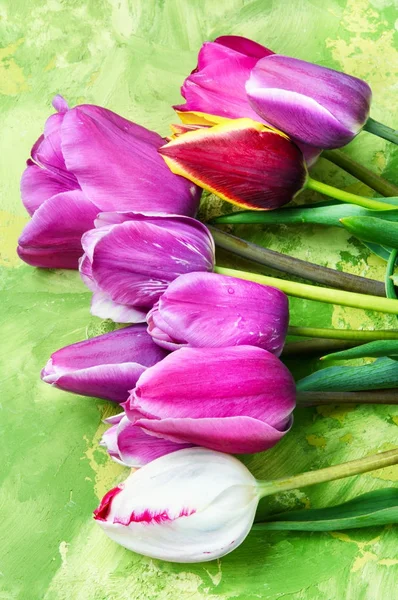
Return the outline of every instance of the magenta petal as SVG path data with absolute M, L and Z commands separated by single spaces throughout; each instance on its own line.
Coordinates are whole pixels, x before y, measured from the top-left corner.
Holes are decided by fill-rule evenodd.
M 237 417 L 215 418 L 167 418 L 159 420 L 153 419 L 138 419 L 135 423 L 149 433 L 161 436 L 168 440 L 175 442 L 189 442 L 196 445 L 206 447 L 220 452 L 242 454 L 259 452 L 270 449 L 288 432 L 291 426 L 292 420 L 288 420 L 283 428 L 278 429 L 260 420 L 244 416 Z
M 26 168 L 22 176 L 20 185 L 22 201 L 29 215 L 33 215 L 36 210 L 47 200 L 52 196 L 72 189 L 65 182 L 56 175 L 49 171 L 40 167 L 28 159 Z
M 42 377 L 53 375 L 59 376 L 72 370 L 88 368 L 102 364 L 108 365 L 126 362 L 136 362 L 147 367 L 152 366 L 168 354 L 156 345 L 146 331 L 145 325 L 136 325 L 126 327 L 72 344 L 58 350 L 51 355 L 51 362 L 48 368 L 43 369 Z
M 121 421 L 117 429 L 117 445 L 120 459 L 125 466 L 134 467 L 140 467 L 163 455 L 192 446 L 192 444 L 177 443 L 147 434 L 139 427 L 133 424 L 125 416 Z
M 126 362 L 121 364 L 103 364 L 74 371 L 69 372 L 59 376 L 56 380 L 51 382 L 54 386 L 63 390 L 86 396 L 92 396 L 109 400 L 120 403 L 126 401 L 128 394 L 128 390 L 133 389 L 141 374 L 145 371 L 145 367 L 140 364 Z
M 178 349 L 178 344 L 194 347 L 218 347 L 240 345 L 249 345 L 261 347 L 278 356 L 282 350 L 287 332 L 289 314 L 287 297 L 280 290 L 255 283 L 213 273 L 191 273 L 181 276 L 171 283 L 154 308 L 148 315 L 148 331 L 159 345 L 170 350 Z
M 236 57 L 211 63 L 204 69 L 189 76 L 185 81 L 181 92 L 186 100 L 186 104 L 173 107 L 177 110 L 184 111 L 196 111 L 231 118 L 248 117 L 259 121 L 259 117 L 248 101 L 245 88 L 245 84 L 255 63 L 255 59 L 237 54 Z
M 346 144 L 356 135 L 367 120 L 372 92 L 366 82 L 349 75 L 296 59 L 278 55 L 273 55 L 260 60 L 253 69 L 246 87 L 250 104 L 261 117 L 293 137 L 305 143 L 322 148 L 338 147 Z
M 226 35 L 228 36 L 220 36 L 214 40 L 214 44 L 218 44 L 231 49 L 244 55 L 259 59 L 275 53 L 273 51 L 258 43 L 242 36 Z
M 193 271 L 212 270 L 214 245 L 208 230 L 199 222 L 187 217 L 136 215 L 134 219 L 113 227 L 109 231 L 95 246 L 92 267 L 92 274 L 101 291 L 105 291 L 114 302 L 135 307 L 151 307 L 170 282 L 182 273 Z
M 192 215 L 196 214 L 201 192 L 198 188 L 181 177 L 171 173 L 156 150 L 165 142 L 161 136 L 127 120 L 105 108 L 89 105 L 82 105 L 68 111 L 65 115 L 62 127 L 62 149 L 68 169 L 75 174 L 84 192 L 101 210 L 130 209 L 159 211 Z
M 92 227 L 98 210 L 91 202 L 86 199 L 81 191 L 77 190 L 55 195 L 41 205 L 34 214 L 31 221 L 25 227 L 19 239 L 18 254 L 26 262 L 34 266 L 53 268 L 68 268 L 73 269 L 78 267 L 78 260 L 82 253 L 81 237 L 84 232 Z

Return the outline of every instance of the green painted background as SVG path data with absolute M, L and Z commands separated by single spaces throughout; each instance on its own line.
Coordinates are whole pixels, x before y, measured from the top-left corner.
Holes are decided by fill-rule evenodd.
M 16 240 L 27 218 L 19 199 L 19 178 L 32 143 L 40 133 L 54 94 L 62 93 L 72 105 L 81 102 L 99 103 L 164 134 L 173 115 L 170 105 L 179 101 L 179 84 L 195 64 L 195 54 L 204 40 L 229 33 L 251 36 L 274 50 L 341 69 L 366 79 L 374 89 L 373 117 L 396 127 L 398 66 L 396 0 L 386 0 L 148 0 L 9 0 L 0 8 L 1 196 L 1 364 L 3 371 L 1 402 L 1 507 L 0 600 L 201 600 L 208 599 L 369 600 L 398 598 L 397 583 L 398 567 L 397 528 L 387 527 L 341 533 L 253 533 L 237 551 L 219 561 L 197 565 L 173 565 L 132 554 L 109 541 L 91 519 L 91 512 L 107 489 L 127 474 L 125 470 L 111 462 L 97 444 L 104 427 L 100 420 L 116 411 L 108 403 L 59 392 L 40 382 L 39 373 L 51 352 L 59 347 L 99 333 L 112 327 L 89 315 L 90 295 L 74 272 L 38 271 L 20 262 L 15 253 Z M 398 410 L 393 407 L 332 407 L 298 410 L 293 431 L 272 452 L 247 459 L 247 464 L 258 477 L 280 476 L 370 454 L 397 445 Z M 251 229 L 241 226 L 239 235 L 295 256 L 354 273 L 383 279 L 383 264 L 343 231 L 309 226 Z M 358 493 L 393 484 L 398 478 L 397 469 L 390 469 L 281 496 L 268 507 L 274 510 L 292 506 L 320 506 L 351 498 Z M 396 327 L 396 318 L 302 301 L 292 301 L 292 323 L 342 327 Z M 398 148 L 363 132 L 346 151 L 397 184 Z M 357 193 L 371 193 L 367 188 L 321 159 L 315 170 L 317 176 Z M 296 361 L 296 371 L 309 369 Z

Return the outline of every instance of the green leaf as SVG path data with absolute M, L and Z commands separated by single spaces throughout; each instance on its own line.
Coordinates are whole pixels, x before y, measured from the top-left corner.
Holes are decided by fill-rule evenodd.
M 385 488 L 361 495 L 347 502 L 332 507 L 286 512 L 271 516 L 272 521 L 261 523 L 257 523 L 253 526 L 253 530 L 285 530 L 308 531 L 331 531 L 384 525 L 398 522 L 398 488 Z
M 347 217 L 359 217 L 366 216 L 370 217 L 374 215 L 375 211 L 363 208 L 355 205 L 332 201 L 308 205 L 292 208 L 287 208 L 271 211 L 244 211 L 218 217 L 211 221 L 212 224 L 276 224 L 309 223 L 319 224 L 329 226 L 342 226 L 340 219 Z M 377 211 L 378 217 L 389 221 L 398 222 L 398 210 Z M 393 204 L 398 204 L 398 199 L 394 198 Z
M 344 227 L 351 233 L 360 239 L 370 242 L 393 248 L 398 248 L 398 223 L 374 217 L 366 216 L 351 216 L 342 218 L 341 221 Z
M 387 262 L 388 262 L 392 249 L 392 248 L 385 247 L 377 244 L 375 244 L 362 240 L 363 244 L 374 254 L 378 256 L 383 260 Z
M 297 391 L 359 391 L 364 390 L 393 388 L 398 387 L 398 362 L 385 356 L 368 365 L 352 366 L 339 366 L 329 367 L 315 372 L 297 382 Z
M 397 257 L 398 253 L 398 249 L 393 249 L 390 254 L 387 265 L 386 269 L 385 278 L 385 284 L 386 294 L 387 298 L 393 299 L 397 299 L 394 283 L 392 279 L 392 275 L 393 275 Z
M 369 357 L 377 357 L 386 356 L 390 357 L 394 356 L 398 356 L 398 340 L 378 340 L 349 349 L 329 354 L 323 357 L 322 360 L 348 360 Z

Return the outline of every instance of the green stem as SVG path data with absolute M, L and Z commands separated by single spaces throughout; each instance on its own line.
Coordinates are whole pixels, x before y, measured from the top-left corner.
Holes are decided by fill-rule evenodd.
M 377 340 L 398 340 L 398 330 L 360 330 L 338 329 L 303 327 L 289 326 L 288 335 L 305 337 L 326 338 L 328 339 L 343 340 L 364 341 L 365 342 Z
M 398 449 L 383 452 L 360 459 L 321 469 L 307 472 L 287 478 L 283 478 L 272 481 L 258 481 L 258 489 L 260 497 L 263 497 L 312 485 L 331 481 L 364 473 L 386 467 L 398 464 Z
M 344 152 L 340 150 L 324 150 L 321 156 L 341 168 L 355 177 L 360 181 L 364 183 L 369 187 L 386 197 L 391 197 L 398 196 L 398 187 L 388 181 L 354 160 Z
M 398 389 L 384 389 L 378 390 L 352 392 L 340 392 L 336 391 L 328 392 L 323 391 L 321 392 L 312 391 L 304 392 L 298 392 L 296 400 L 298 407 L 304 407 L 325 405 L 334 404 L 367 404 L 394 405 L 398 405 Z
M 246 280 L 257 282 L 264 285 L 276 287 L 291 296 L 345 306 L 377 311 L 392 314 L 398 314 L 398 301 L 379 297 L 315 286 L 261 275 L 222 267 L 215 267 L 214 272 Z
M 393 129 L 392 128 L 381 123 L 369 117 L 363 128 L 366 131 L 391 142 L 398 144 L 398 131 Z
M 391 277 L 393 275 L 396 261 L 398 253 L 398 249 L 393 249 L 390 254 L 387 265 L 386 269 L 385 280 L 385 289 L 387 298 L 393 299 L 397 299 L 397 295 L 396 295 L 394 283 Z
M 378 281 L 324 267 L 299 259 L 262 247 L 208 225 L 216 246 L 247 259 L 288 274 L 343 290 L 384 297 L 385 293 L 384 283 Z
M 356 195 L 334 187 L 308 177 L 306 184 L 306 188 L 316 191 L 343 202 L 346 202 L 366 208 L 376 210 L 383 210 L 396 209 L 396 206 L 395 206 L 369 198 Z

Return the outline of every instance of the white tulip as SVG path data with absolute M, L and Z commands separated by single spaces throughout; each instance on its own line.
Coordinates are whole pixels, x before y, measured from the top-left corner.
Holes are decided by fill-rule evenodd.
M 188 563 L 208 561 L 224 556 L 241 544 L 248 534 L 252 526 L 259 498 L 258 482 L 241 462 L 229 455 L 198 447 L 180 450 L 157 459 L 130 475 L 125 482 L 107 493 L 95 513 L 95 519 L 111 539 L 130 550 L 150 557 L 175 562 Z

